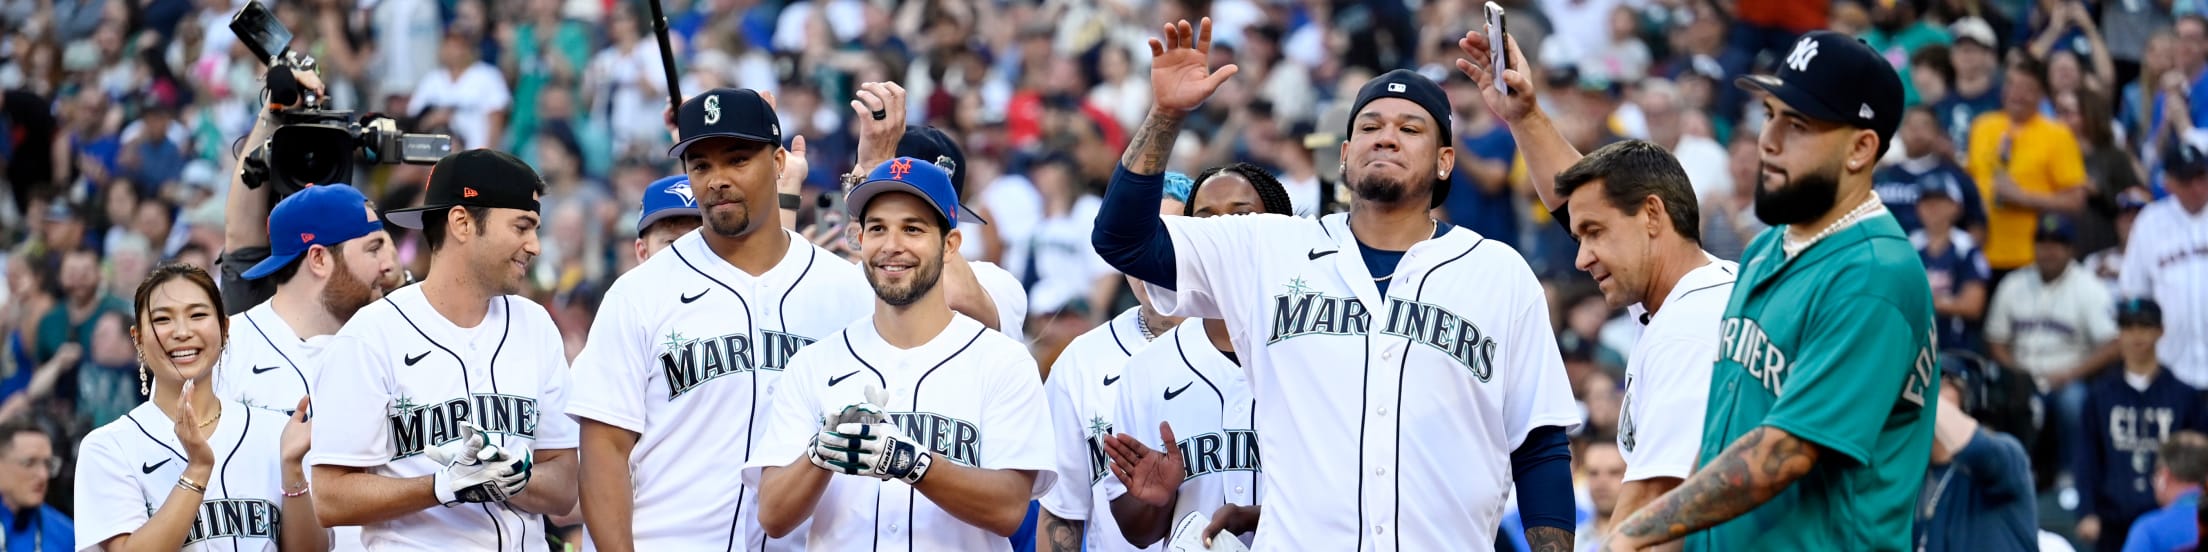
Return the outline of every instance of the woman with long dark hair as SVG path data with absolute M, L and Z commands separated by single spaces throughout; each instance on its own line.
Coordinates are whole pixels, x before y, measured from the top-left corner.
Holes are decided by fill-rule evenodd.
M 212 380 L 228 340 L 228 317 L 212 278 L 200 267 L 171 263 L 155 269 L 138 287 L 135 295 L 136 321 L 129 331 L 140 357 L 141 384 L 149 388 L 151 398 L 118 420 L 94 430 L 82 441 L 75 477 L 77 493 L 76 542 L 97 544 L 106 551 L 319 551 L 328 549 L 328 539 L 314 512 L 302 461 L 311 434 L 305 420 L 308 403 L 303 398 L 294 417 L 216 398 Z

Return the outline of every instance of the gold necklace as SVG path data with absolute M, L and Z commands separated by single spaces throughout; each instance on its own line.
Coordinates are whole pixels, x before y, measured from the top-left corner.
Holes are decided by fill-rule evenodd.
M 222 412 L 217 411 L 214 416 L 204 421 L 198 423 L 196 427 L 203 429 L 219 421 Z

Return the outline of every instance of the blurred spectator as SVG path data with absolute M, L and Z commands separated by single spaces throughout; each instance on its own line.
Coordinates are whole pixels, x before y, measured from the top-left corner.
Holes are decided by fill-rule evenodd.
M 2153 486 L 2156 502 L 2162 507 L 2140 517 L 2133 525 L 2123 547 L 2123 552 L 2171 552 L 2196 549 L 2199 533 L 2200 497 L 2204 481 L 2208 483 L 2208 437 L 2194 431 L 2178 431 L 2160 447 Z
M 107 274 L 103 281 L 103 294 L 120 298 L 134 294 L 136 282 L 144 278 L 161 258 L 151 247 L 146 238 L 134 233 L 126 233 L 108 242 L 106 256 L 108 267 Z
M 1455 115 L 1465 120 L 1453 122 L 1452 127 L 1458 134 L 1456 168 L 1450 175 L 1451 191 L 1441 207 L 1449 222 L 1470 229 L 1484 237 L 1497 240 L 1516 248 L 1522 244 L 1517 207 L 1523 196 L 1511 183 L 1512 164 L 1517 154 L 1515 141 L 1508 129 L 1492 113 L 1481 98 L 1476 84 L 1460 72 L 1452 70 L 1446 88 Z M 1315 212 L 1318 197 L 1311 197 Z M 1337 133 L 1343 129 L 1325 129 Z M 1299 216 L 1303 208 L 1299 202 Z
M 508 133 L 516 141 L 500 146 L 513 151 L 524 151 L 525 139 L 535 135 L 546 116 L 541 110 L 540 94 L 547 89 L 557 88 L 572 96 L 581 81 L 585 64 L 589 61 L 592 39 L 589 28 L 580 22 L 562 15 L 562 0 L 526 0 L 526 17 L 513 25 L 511 34 L 502 33 L 504 55 L 498 62 L 503 70 L 514 76 L 513 102 Z
M 1941 361 L 1942 375 L 1932 436 L 1931 457 L 1916 524 L 1917 551 L 2037 550 L 2036 506 L 2029 460 L 2023 446 L 2012 436 L 1981 426 L 1966 407 L 1978 403 L 1977 375 L 1965 363 L 1951 357 Z
M 68 515 L 46 503 L 48 483 L 61 476 L 62 459 L 57 457 L 52 436 L 38 427 L 20 419 L 0 424 L 0 503 L 6 506 L 6 515 L 0 515 L 0 528 L 4 528 L 7 549 L 41 552 L 75 552 L 73 523 Z
M 1641 82 L 1636 104 L 1646 123 L 1647 139 L 1669 150 L 1687 174 L 1697 199 L 1703 201 L 1731 193 L 1734 181 L 1729 169 L 1730 161 L 1725 147 L 1716 142 L 1709 131 L 1709 124 L 1703 113 L 1687 103 L 1675 85 L 1660 79 L 1651 79 Z
M 1621 417 L 1622 399 L 1619 381 L 1606 366 L 1587 371 L 1579 380 L 1580 384 L 1577 393 L 1586 411 L 1586 423 L 1581 430 L 1583 437 L 1599 442 L 1615 442 Z M 1576 361 L 1584 364 L 1589 359 L 1584 341 L 1571 353 L 1566 353 L 1567 363 Z
M 1754 133 L 1736 131 L 1729 153 L 1729 173 L 1735 185 L 1728 195 L 1705 199 L 1702 204 L 1702 244 L 1706 251 L 1722 259 L 1738 261 L 1747 244 L 1768 227 L 1753 214 L 1753 201 L 1763 185 L 1757 137 Z
M 409 115 L 419 118 L 417 125 L 425 127 L 449 125 L 459 148 L 497 147 L 506 123 L 506 113 L 512 102 L 512 96 L 502 74 L 493 66 L 483 61 L 475 36 L 456 31 L 446 31 L 438 51 L 438 69 L 424 75 L 410 97 L 406 110 Z M 651 121 L 660 134 L 665 135 L 658 109 L 654 110 Z M 654 56 L 650 67 L 659 67 Z
M 1956 73 L 1951 57 L 1949 46 L 1933 45 L 1919 48 L 1909 59 L 1909 85 L 1918 101 L 1907 106 L 1911 107 L 1926 106 L 1939 106 L 1951 95 L 1952 85 L 1956 79 Z M 1947 128 L 1942 112 L 1935 110 L 1935 118 L 1942 118 L 1941 128 Z
M 1135 75 L 1131 51 L 1125 48 L 1105 47 L 1098 51 L 1098 63 L 1099 81 L 1087 94 L 1088 103 L 1106 109 L 1120 125 L 1126 128 L 1138 128 L 1151 105 L 1151 83 Z
M 1575 457 L 1577 461 L 1575 478 L 1584 489 L 1593 508 L 1593 517 L 1582 520 L 1574 534 L 1577 541 L 1575 549 L 1581 551 L 1599 551 L 1605 549 L 1603 539 L 1610 533 L 1613 516 L 1626 465 L 1614 441 L 1597 440 L 1588 442 Z
M 2064 66 L 2053 71 L 2062 75 L 2047 82 L 2054 92 L 2091 90 L 2105 95 L 2117 85 L 2114 64 L 2105 42 L 2086 2 L 2065 0 L 2058 2 L 2042 2 L 2038 8 L 2047 16 L 2047 22 L 2027 48 L 2030 55 L 2047 61 L 2050 66 Z M 2091 62 L 2091 68 L 2083 67 L 2088 56 Z
M 374 29 L 375 67 L 375 98 L 379 103 L 394 96 L 403 97 L 416 92 L 421 82 L 426 82 L 441 65 L 441 19 L 438 0 L 376 0 L 370 8 L 370 27 Z M 226 33 L 209 33 L 210 38 L 227 39 Z
M 33 195 L 46 193 L 54 183 L 56 172 L 53 162 L 52 142 L 59 126 L 45 98 L 31 92 L 20 90 L 10 90 L 0 94 L 0 157 L 5 159 L 5 176 L 18 209 L 26 208 Z
M 2130 144 L 2135 147 L 2142 143 L 2151 143 L 2154 133 L 2161 125 L 2166 97 L 2161 85 L 2166 74 L 2183 72 L 2177 65 L 2178 50 L 2175 35 L 2165 26 L 2153 32 L 2145 41 L 2143 52 L 2134 69 L 2136 77 L 2123 84 L 2117 104 L 2119 109 L 2117 120 Z
M 89 353 L 75 370 L 75 408 L 77 416 L 87 423 L 82 427 L 97 427 L 120 418 L 147 398 L 142 390 L 141 370 L 128 328 L 129 321 L 124 312 L 109 312 L 102 315 L 95 326 Z
M 2183 381 L 2197 387 L 2208 386 L 2208 287 L 2201 284 L 2208 281 L 2208 152 L 2199 136 L 2182 142 L 2174 142 L 2165 153 L 2170 196 L 2159 199 L 2140 211 L 2127 244 L 2124 267 L 2119 275 L 2123 297 L 2155 299 L 2166 313 L 2166 333 L 2158 348 L 2158 357 Z
M 55 358 L 65 344 L 74 344 L 80 348 L 89 348 L 91 336 L 99 315 L 109 312 L 131 313 L 127 300 L 105 292 L 102 286 L 98 254 L 87 249 L 62 253 L 60 269 L 60 300 L 40 319 L 35 357 L 42 361 Z
M 2060 93 L 2054 100 L 2058 117 L 2077 137 L 2088 182 L 2085 208 L 2079 213 L 2080 235 L 2076 250 L 2083 254 L 2093 254 L 2114 245 L 2117 240 L 2114 224 L 2117 196 L 2124 190 L 2144 185 L 2137 171 L 2135 158 L 2125 150 L 2114 134 L 2116 130 L 2108 101 L 2099 93 L 2090 90 Z
M 2034 377 L 2045 411 L 2042 438 L 2035 440 L 2035 455 L 2043 478 L 2054 474 L 2063 449 L 2073 445 L 2082 433 L 2078 426 L 2087 390 L 2083 380 L 2102 370 L 2117 356 L 2115 321 L 2109 309 L 2113 302 L 2099 282 L 2075 264 L 2069 244 L 2075 239 L 2074 223 L 2053 214 L 2043 218 L 2034 238 L 2037 254 L 2035 264 L 2000 278 L 1986 320 L 1985 335 L 1992 358 L 2002 366 L 2014 367 Z
M 2110 291 L 2111 297 L 2124 298 L 2120 284 L 2120 272 L 2125 263 L 2125 252 L 2136 218 L 2143 208 L 2149 204 L 2151 197 L 2144 188 L 2134 187 L 2125 190 L 2116 197 L 2117 214 L 2114 221 L 2114 227 L 2117 235 L 2115 244 L 2111 247 L 2089 255 L 2083 260 L 2083 266 L 2094 273 Z
M 1636 12 L 1629 6 L 1617 5 L 1609 13 L 1602 28 L 1607 29 L 1607 33 L 1583 59 L 1580 67 L 1584 74 L 1623 83 L 1637 82 L 1645 77 L 1653 60 L 1649 47 L 1641 39 L 1638 34 L 1639 20 Z M 1590 4 L 1602 4 L 1602 2 L 1586 2 Z
M 1959 194 L 1946 198 L 1959 204 L 1951 226 L 1981 238 L 1986 230 L 1986 215 L 1977 184 L 1953 159 L 1946 134 L 1940 131 L 1936 114 L 1930 107 L 1919 106 L 1908 108 L 1898 132 L 1904 161 L 1881 166 L 1874 174 L 1874 189 L 1889 211 L 1907 233 L 1923 228 L 1915 207 L 1922 190 L 1954 188 Z
M 1083 311 L 1092 317 L 1106 311 L 1103 302 L 1118 287 L 1119 277 L 1094 251 L 1089 238 L 1100 201 L 1079 179 L 1079 170 L 1072 159 L 1064 156 L 1051 156 L 1038 161 L 1028 172 L 1043 200 L 1042 217 L 1035 225 L 1029 242 L 1031 263 L 1026 281 L 1030 294 L 1030 312 L 1039 314 L 1054 313 L 1070 309 Z
M 1969 145 L 1975 150 L 1971 137 L 1974 122 L 1981 114 L 2001 109 L 2003 104 L 2001 67 L 1997 40 L 1992 26 L 1984 19 L 1973 17 L 1954 21 L 1948 28 L 1955 41 L 1948 54 L 1954 73 L 1952 86 L 1944 98 L 1934 105 L 1954 143 Z
M 1985 311 L 1990 287 L 1990 271 L 1972 236 L 1955 225 L 1963 208 L 1955 198 L 1968 192 L 1952 180 L 1924 180 L 1914 210 L 1922 222 L 1922 228 L 1911 232 L 1909 236 L 1925 268 L 1933 297 L 1937 346 L 1943 349 L 1961 348 L 1976 351 L 1983 350 L 1975 331 Z
M 2168 28 L 2173 21 L 2169 2 L 2151 1 L 2116 1 L 2112 2 L 2099 2 L 2101 21 L 2107 39 L 2105 45 L 2115 65 L 2117 83 L 2129 83 L 2142 76 L 2144 63 L 2152 54 L 2151 37 L 2161 30 Z
M 2074 449 L 2073 469 L 2080 498 L 2078 536 L 2097 543 L 2096 550 L 2120 550 L 2136 518 L 2158 507 L 2157 495 L 2160 485 L 2150 487 L 2157 451 L 2179 430 L 2204 430 L 2204 410 L 2200 391 L 2178 380 L 2154 358 L 2154 342 L 2161 337 L 2162 311 L 2151 300 L 2128 300 L 2117 309 L 2122 329 L 2122 368 L 2093 378 L 2086 399 L 2083 428 L 2086 433 Z
M 613 151 L 618 155 L 656 152 L 655 148 L 663 148 L 668 140 L 663 114 L 667 104 L 666 77 L 658 48 L 634 2 L 617 3 L 607 16 L 606 33 L 610 43 L 590 60 L 584 79 L 584 88 L 593 99 L 589 110 L 595 120 L 602 121 L 612 139 Z
M 35 353 L 40 319 L 58 302 L 51 292 L 53 280 L 52 271 L 45 262 L 33 253 L 34 249 L 26 244 L 13 248 L 8 256 L 6 273 L 9 296 L 5 303 L 0 303 L 0 329 L 4 329 L 6 358 L 0 365 L 8 368 L 13 373 L 31 370 L 41 363 Z
M 1982 114 L 1970 126 L 1968 167 L 1982 192 L 1991 197 L 1985 254 L 1998 279 L 2007 272 L 2032 264 L 2034 257 L 2030 237 L 2042 213 L 2075 213 L 2084 206 L 2086 177 L 2077 140 L 2065 126 L 2040 115 L 2039 106 L 2044 97 L 2045 68 L 2037 59 L 2019 55 L 2006 72 L 2001 111 Z
M 1904 78 L 1904 105 L 1915 106 L 1922 102 L 1920 94 L 1912 80 L 1912 58 L 1915 53 L 1927 46 L 1951 44 L 1952 40 L 1946 30 L 1929 21 L 1919 18 L 1918 3 L 1928 0 L 1886 0 L 1873 3 L 1870 14 L 1872 27 L 1859 37 L 1867 44 L 1884 55 L 1888 61 Z

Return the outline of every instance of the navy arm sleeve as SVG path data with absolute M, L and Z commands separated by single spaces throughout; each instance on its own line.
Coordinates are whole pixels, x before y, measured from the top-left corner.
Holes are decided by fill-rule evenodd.
M 1572 489 L 1569 443 L 1563 427 L 1543 426 L 1533 430 L 1517 450 L 1512 452 L 1511 459 L 1519 509 L 1525 527 L 1554 527 L 1570 532 L 1576 528 L 1575 498 Z
M 1137 175 L 1122 166 L 1116 167 L 1107 188 L 1092 231 L 1092 244 L 1097 254 L 1113 267 L 1123 273 L 1165 289 L 1173 289 L 1176 282 L 1176 262 L 1171 238 L 1159 212 L 1163 197 L 1164 175 Z
M 1951 458 L 1951 463 L 1963 470 L 1965 475 L 1978 481 L 1977 486 L 1984 491 L 1982 496 L 1992 503 L 2002 504 L 2018 498 L 2030 496 L 2030 475 L 2019 471 L 2029 471 L 2028 460 L 2021 447 L 2014 439 L 1982 428 Z

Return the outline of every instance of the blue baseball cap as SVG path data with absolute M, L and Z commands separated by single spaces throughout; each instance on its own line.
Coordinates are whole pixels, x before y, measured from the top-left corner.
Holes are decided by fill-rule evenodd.
M 870 200 L 883 193 L 901 192 L 913 194 L 928 199 L 947 223 L 946 230 L 957 227 L 959 206 L 958 196 L 947 171 L 934 163 L 910 157 L 898 157 L 880 165 L 869 172 L 865 180 L 850 191 L 845 202 L 851 216 L 856 219 L 861 218 Z
M 2075 240 L 2076 232 L 2075 222 L 2064 216 L 2055 214 L 2043 214 L 2040 219 L 2034 235 L 2034 242 L 2057 242 L 2068 243 Z
M 358 190 L 347 184 L 312 185 L 285 198 L 273 208 L 268 220 L 271 255 L 242 274 L 245 279 L 259 279 L 274 273 L 299 258 L 312 246 L 333 247 L 344 242 L 383 230 L 384 226 L 368 203 L 368 199 Z
M 1940 197 L 1954 201 L 1961 201 L 1963 195 L 1959 185 L 1953 178 L 1927 178 L 1920 181 L 1920 198 Z
M 1164 196 L 1184 203 L 1188 202 L 1194 186 L 1194 179 L 1183 173 L 1170 171 L 1165 174 Z
M 703 216 L 697 205 L 688 177 L 679 175 L 662 178 L 649 185 L 642 198 L 642 210 L 637 225 L 639 236 L 655 223 L 666 218 L 678 216 Z

